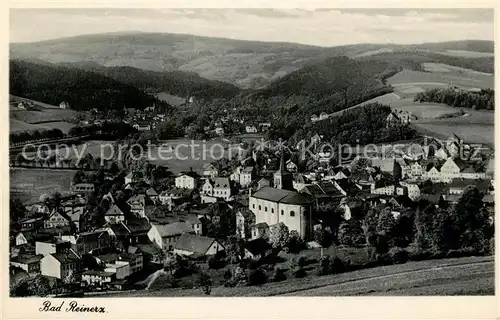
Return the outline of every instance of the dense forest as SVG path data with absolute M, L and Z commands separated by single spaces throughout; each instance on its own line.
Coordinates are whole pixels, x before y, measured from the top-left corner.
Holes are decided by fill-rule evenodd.
M 303 139 L 309 139 L 316 134 L 323 135 L 324 139 L 332 144 L 339 144 L 364 145 L 372 143 L 390 142 L 415 138 L 417 135 L 416 131 L 410 127 L 405 125 L 392 125 L 388 127 L 386 120 L 391 111 L 390 107 L 376 103 L 372 103 L 365 106 L 345 111 L 339 116 L 330 118 L 321 122 L 309 123 L 305 126 L 298 127 L 293 137 L 293 141 L 297 142 Z
M 224 98 L 229 99 L 238 93 L 240 89 L 229 83 L 218 81 L 210 80 L 200 77 L 197 73 L 178 71 L 160 72 L 144 70 L 136 68 L 123 66 L 117 67 L 105 67 L 97 64 L 87 63 L 71 63 L 64 65 L 94 72 L 146 91 L 155 92 L 163 92 L 182 97 L 192 96 L 210 100 L 216 98 Z
M 450 88 L 445 89 L 430 89 L 419 93 L 415 96 L 414 101 L 419 102 L 428 102 L 443 103 L 453 107 L 464 108 L 472 108 L 476 110 L 485 109 L 490 110 L 494 110 L 494 90 L 490 89 L 483 89 L 478 92 L 472 92 Z
M 494 73 L 494 57 L 477 57 L 471 58 L 450 56 L 442 54 L 422 51 L 416 51 L 412 52 L 404 51 L 397 51 L 393 52 L 387 52 L 369 56 L 363 58 L 360 60 L 371 61 L 382 61 L 388 63 L 396 63 L 412 70 L 418 70 L 423 71 L 421 67 L 421 63 L 430 62 L 447 64 L 452 66 L 470 69 L 481 72 L 490 73 Z
M 143 109 L 154 104 L 161 107 L 164 103 L 136 88 L 105 76 L 95 73 L 68 67 L 51 65 L 46 64 L 42 65 L 20 60 L 11 60 L 9 77 L 10 85 L 10 94 L 44 102 L 49 104 L 58 105 L 63 101 L 67 101 L 73 110 L 88 110 L 96 108 L 101 110 L 131 108 Z

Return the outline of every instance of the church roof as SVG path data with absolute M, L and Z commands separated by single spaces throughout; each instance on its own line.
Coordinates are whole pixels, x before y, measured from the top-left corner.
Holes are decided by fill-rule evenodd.
M 252 197 L 265 200 L 287 204 L 304 205 L 309 205 L 310 201 L 306 197 L 295 191 L 286 190 L 269 187 L 264 187 L 253 193 Z

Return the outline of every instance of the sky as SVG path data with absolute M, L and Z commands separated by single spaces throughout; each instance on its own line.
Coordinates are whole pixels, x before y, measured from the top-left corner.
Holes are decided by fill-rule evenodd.
M 388 43 L 405 44 L 473 39 L 486 40 L 494 40 L 494 14 L 492 9 L 321 9 L 107 9 L 10 9 L 10 42 L 32 42 L 88 34 L 119 32 L 153 32 L 178 33 L 246 40 L 290 42 L 322 46 L 333 46 L 358 43 Z

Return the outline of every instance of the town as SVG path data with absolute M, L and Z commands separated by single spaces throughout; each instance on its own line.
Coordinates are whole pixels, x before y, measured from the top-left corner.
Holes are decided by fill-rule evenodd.
M 224 158 L 205 165 L 201 171 L 189 170 L 173 176 L 142 158 L 133 160 L 121 169 L 112 161 L 78 166 L 67 194 L 42 194 L 37 202 L 22 204 L 11 199 L 11 230 L 10 269 L 14 295 L 47 294 L 58 295 L 76 293 L 91 295 L 98 292 L 163 289 L 200 287 L 208 295 L 212 286 L 260 285 L 268 281 L 282 281 L 288 277 L 305 278 L 307 263 L 316 263 L 314 275 L 337 273 L 372 266 L 404 262 L 408 260 L 477 254 L 492 254 L 494 199 L 492 150 L 485 146 L 468 144 L 455 134 L 444 140 L 427 137 L 405 142 L 403 152 L 354 154 L 341 165 L 324 147 L 321 135 L 315 134 L 308 142 L 309 154 L 282 141 L 240 142 L 240 148 L 246 147 L 245 157 Z M 445 243 L 445 225 L 456 210 L 472 210 L 472 220 L 456 227 L 455 231 L 474 233 L 470 238 L 453 244 Z M 323 254 L 342 250 L 341 248 L 371 248 L 369 260 L 360 265 L 345 256 Z M 391 112 L 386 119 L 388 128 L 396 121 L 408 126 L 408 119 Z M 64 166 L 56 155 L 51 164 L 56 168 Z M 256 126 L 246 125 L 246 133 L 258 133 Z M 20 165 L 18 156 L 11 159 L 11 166 Z M 437 215 L 443 220 L 441 227 L 433 220 Z M 266 131 L 271 125 L 267 123 L 258 127 Z M 21 165 L 30 167 L 29 160 L 23 160 Z M 286 273 L 283 260 L 291 265 Z M 161 285 L 156 284 L 159 278 L 165 278 Z

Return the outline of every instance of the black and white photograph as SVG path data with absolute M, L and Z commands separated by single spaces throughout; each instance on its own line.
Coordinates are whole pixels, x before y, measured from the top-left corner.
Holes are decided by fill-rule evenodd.
M 494 8 L 75 8 L 13 8 L 9 9 L 8 72 L 8 155 L 9 176 L 4 178 L 8 204 L 8 260 L 9 296 L 14 300 L 43 297 L 35 311 L 104 312 L 104 305 L 86 304 L 88 298 L 103 303 L 109 298 L 240 297 L 495 296 L 494 79 Z

